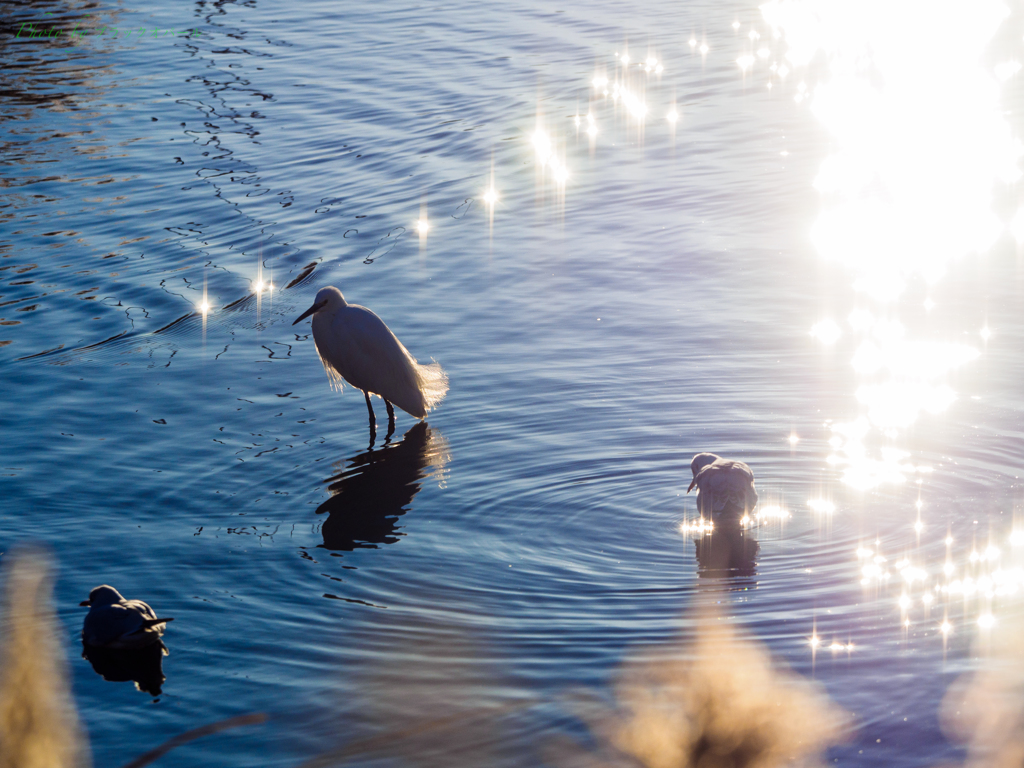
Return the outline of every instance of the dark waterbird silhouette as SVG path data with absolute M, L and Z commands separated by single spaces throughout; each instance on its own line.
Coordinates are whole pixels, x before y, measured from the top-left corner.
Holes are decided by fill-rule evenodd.
M 112 682 L 134 681 L 136 689 L 156 697 L 162 693 L 162 685 L 166 679 L 162 671 L 162 657 L 168 653 L 161 640 L 141 648 L 135 649 L 119 649 L 96 647 L 83 644 L 82 657 L 89 661 L 94 671 L 105 680 Z
M 374 548 L 378 545 L 394 543 L 403 535 L 396 523 L 409 509 L 413 499 L 420 489 L 420 481 L 429 474 L 428 467 L 441 467 L 446 459 L 446 447 L 439 433 L 431 430 L 425 422 L 419 422 L 408 430 L 401 441 L 378 450 L 369 450 L 353 457 L 344 471 L 326 480 L 331 496 L 316 509 L 317 514 L 327 513 L 328 517 L 322 524 L 323 547 L 332 550 L 352 551 L 356 548 Z
M 436 362 L 427 365 L 419 364 L 378 315 L 365 307 L 348 303 L 338 288 L 328 286 L 318 291 L 313 304 L 294 321 L 294 325 L 312 314 L 311 328 L 317 352 L 333 386 L 340 390 L 344 381 L 363 391 L 369 415 L 372 448 L 375 437 L 375 418 L 370 399 L 372 393 L 384 399 L 389 420 L 388 437 L 394 432 L 395 422 L 393 404 L 420 420 L 445 397 L 448 387 L 447 375 Z
M 739 519 L 753 510 L 759 500 L 754 485 L 754 476 L 749 466 L 743 462 L 723 458 L 711 453 L 697 453 L 690 463 L 693 479 L 686 493 L 688 493 L 696 486 L 698 490 L 697 505 L 702 517 L 717 520 L 728 518 Z
M 91 608 L 85 619 L 82 634 L 83 642 L 89 646 L 122 649 L 140 648 L 158 642 L 164 631 L 165 624 L 174 618 L 159 618 L 148 604 L 140 600 L 127 600 L 114 588 L 108 585 L 102 585 L 91 589 L 89 599 L 79 604 Z

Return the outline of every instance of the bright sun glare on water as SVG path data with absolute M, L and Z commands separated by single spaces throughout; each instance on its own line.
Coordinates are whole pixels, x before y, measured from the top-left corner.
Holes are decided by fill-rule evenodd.
M 1024 591 L 1024 536 L 1018 528 L 1003 545 L 966 541 L 959 544 L 950 536 L 945 537 L 946 553 L 944 560 L 930 560 L 922 554 L 886 556 L 878 542 L 861 546 L 856 550 L 862 587 L 875 589 L 886 587 L 899 590 L 899 596 L 894 598 L 903 626 L 920 626 L 944 638 L 960 627 L 975 625 L 982 629 L 990 629 L 997 624 L 995 612 L 1005 600 L 1019 597 Z
M 821 198 L 820 212 L 808 234 L 819 255 L 843 267 L 850 280 L 849 299 L 807 322 L 813 342 L 849 372 L 849 411 L 825 417 L 828 473 L 857 491 L 910 483 L 917 484 L 917 499 L 907 524 L 908 550 L 898 556 L 883 552 L 880 542 L 857 549 L 858 579 L 891 604 L 899 625 L 908 631 L 923 627 L 943 641 L 963 629 L 987 630 L 997 625 L 998 601 L 1024 591 L 1024 550 L 1014 538 L 1004 555 L 996 544 L 955 543 L 947 534 L 945 561 L 924 555 L 943 533 L 928 516 L 926 483 L 935 469 L 908 448 L 907 435 L 922 421 L 940 419 L 963 397 L 953 387 L 955 371 L 975 364 L 994 336 L 986 318 L 949 317 L 950 303 L 938 287 L 953 262 L 980 257 L 1008 232 L 1024 243 L 1024 209 L 1002 222 L 993 209 L 996 191 L 1018 181 L 1021 150 L 1004 116 L 1000 89 L 1022 70 L 1015 60 L 986 65 L 984 53 L 1008 12 L 999 0 L 956 0 L 940 11 L 922 0 L 895 5 L 861 0 L 772 0 L 760 8 L 767 26 L 732 25 L 736 47 L 728 55 L 745 87 L 765 85 L 819 122 L 830 138 L 830 150 L 814 181 Z M 669 130 L 674 140 L 687 106 L 663 82 L 671 76 L 658 56 L 619 51 L 584 81 L 589 100 L 568 116 L 572 127 L 540 113 L 530 137 L 540 193 L 550 188 L 561 203 L 586 150 L 624 140 L 642 145 L 644 131 Z M 819 525 L 830 527 L 856 507 L 834 489 L 821 488 L 804 509 Z M 742 529 L 783 526 L 792 515 L 781 505 L 763 503 L 740 521 Z M 681 521 L 679 530 L 698 539 L 715 533 L 713 521 L 699 518 Z M 812 633 L 810 647 L 850 652 L 854 645 Z M 711 48 L 694 34 L 686 42 L 703 66 Z M 492 211 L 498 197 L 492 186 L 483 196 Z M 793 431 L 787 438 L 792 449 L 807 444 Z M 921 297 L 908 302 L 909 288 L 925 288 Z M 942 334 L 921 323 L 942 319 Z M 937 51 L 933 41 L 957 41 Z
M 774 0 L 760 7 L 765 19 L 785 41 L 787 63 L 811 85 L 798 88 L 797 101 L 808 106 L 830 135 L 834 149 L 821 166 L 815 184 L 822 197 L 822 209 L 810 235 L 821 256 L 844 264 L 853 280 L 852 310 L 845 329 L 831 319 L 819 320 L 810 332 L 822 345 L 835 345 L 848 329 L 857 413 L 854 419 L 832 424 L 830 464 L 841 469 L 844 483 L 863 490 L 887 483 L 900 483 L 929 469 L 915 465 L 908 453 L 892 444 L 921 417 L 943 414 L 958 397 L 946 379 L 952 371 L 977 359 L 980 350 L 959 342 L 913 338 L 901 323 L 898 302 L 911 279 L 922 278 L 930 286 L 941 279 L 951 261 L 984 253 L 1008 228 L 991 209 L 995 185 L 1016 182 L 1021 151 L 1002 113 L 999 84 L 1019 71 L 1019 65 L 1009 61 L 994 72 L 982 64 L 985 49 L 1008 12 L 999 0 L 958 2 L 940 12 L 925 2 L 889 4 L 856 1 Z M 921 55 L 921 47 L 908 41 L 956 40 L 933 55 Z M 819 74 L 809 65 L 822 52 L 828 67 Z M 749 54 L 739 62 L 744 71 L 755 63 Z

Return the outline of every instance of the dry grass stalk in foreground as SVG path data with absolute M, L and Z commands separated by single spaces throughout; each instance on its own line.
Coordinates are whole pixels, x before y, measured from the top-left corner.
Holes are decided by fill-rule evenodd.
M 636 659 L 625 665 L 615 691 L 617 708 L 588 718 L 597 740 L 605 746 L 599 762 L 606 765 L 629 765 L 647 768 L 766 768 L 818 765 L 823 751 L 841 737 L 845 717 L 815 685 L 773 663 L 766 649 L 734 628 L 706 615 L 699 619 L 696 638 L 670 657 Z M 572 763 L 581 764 L 578 753 Z
M 193 740 L 225 730 L 245 725 L 263 723 L 268 719 L 265 713 L 252 713 L 233 717 L 204 726 L 190 730 L 175 737 L 126 764 L 123 768 L 140 768 L 154 762 L 168 752 Z
M 90 764 L 88 751 L 68 689 L 63 650 L 60 646 L 58 626 L 51 604 L 51 583 L 45 559 L 37 553 L 22 552 L 7 556 L 5 605 L 0 633 L 0 768 L 84 768 Z
M 966 768 L 1020 768 L 1024 763 L 1024 618 L 1008 616 L 978 650 L 985 663 L 980 671 L 962 677 L 949 688 L 943 701 L 941 714 L 944 729 L 949 736 L 968 745 Z

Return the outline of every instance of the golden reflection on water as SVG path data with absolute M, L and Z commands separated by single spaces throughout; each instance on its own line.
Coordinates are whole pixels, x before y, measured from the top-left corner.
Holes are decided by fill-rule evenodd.
M 549 180 L 554 186 L 557 200 L 560 204 L 564 202 L 565 186 L 570 174 L 565 161 L 565 151 L 564 146 L 556 147 L 554 139 L 544 127 L 542 119 L 538 116 L 538 125 L 531 138 L 536 156 L 538 172 L 538 184 L 541 189 L 545 189 Z
M 682 118 L 682 112 L 674 97 L 657 93 L 653 99 L 647 89 L 657 88 L 666 72 L 664 62 L 651 50 L 642 58 L 631 56 L 628 51 L 616 52 L 609 68 L 599 67 L 588 82 L 588 105 L 585 113 L 579 108 L 572 116 L 572 130 L 563 132 L 546 124 L 539 105 L 535 129 L 528 136 L 534 151 L 537 174 L 538 199 L 543 199 L 549 186 L 553 189 L 557 204 L 563 204 L 567 184 L 571 183 L 574 173 L 571 167 L 568 137 L 574 136 L 578 144 L 585 142 L 592 159 L 599 139 L 604 142 L 608 125 L 625 127 L 627 131 L 627 145 L 634 142 L 642 146 L 645 124 L 649 118 L 655 119 L 670 132 L 672 139 Z M 710 48 L 703 42 L 699 48 L 703 61 Z M 697 38 L 691 38 L 691 50 L 697 47 Z M 608 135 L 608 144 L 616 143 L 613 135 Z M 635 136 L 628 136 L 629 131 L 635 131 Z M 625 118 L 624 124 L 616 118 Z
M 204 270 L 202 298 L 200 302 L 197 306 L 197 310 L 200 312 L 202 319 L 202 342 L 204 349 L 206 341 L 207 319 L 208 315 L 211 310 L 211 306 L 208 299 L 207 281 L 207 277 Z
M 419 216 L 412 226 L 418 237 L 419 250 L 422 255 L 425 250 L 427 245 L 428 233 L 430 232 L 432 225 L 428 215 L 428 203 L 425 195 L 420 204 Z
M 256 322 L 257 328 L 262 328 L 262 323 L 261 319 L 263 298 L 265 293 L 268 299 L 272 300 L 274 287 L 272 280 L 272 273 L 265 278 L 264 273 L 262 250 L 261 245 L 257 260 L 257 271 L 254 286 L 254 291 L 256 298 L 257 309 L 256 316 Z
M 937 283 L 953 260 L 985 252 L 1008 228 L 992 211 L 996 185 L 1016 182 L 1021 149 L 1001 111 L 1000 84 L 1021 69 L 1015 61 L 986 68 L 982 54 L 1009 11 L 997 0 L 962 2 L 941 11 L 921 1 L 896 6 L 840 0 L 773 0 L 760 7 L 765 21 L 785 43 L 785 64 L 774 60 L 767 69 L 781 81 L 791 68 L 802 75 L 793 99 L 808 106 L 830 135 L 833 149 L 822 165 L 815 182 L 823 204 L 810 236 L 821 256 L 845 265 L 853 280 L 852 310 L 842 328 L 836 318 L 820 318 L 813 326 L 810 335 L 826 346 L 849 334 L 857 415 L 825 424 L 832 434 L 829 463 L 841 472 L 843 483 L 861 490 L 920 477 L 930 471 L 897 444 L 904 433 L 922 417 L 942 414 L 958 399 L 948 375 L 979 357 L 980 350 L 970 344 L 911 336 L 901 319 L 899 304 L 909 281 L 922 279 L 927 287 Z M 737 60 L 745 75 L 762 54 L 750 48 Z M 957 40 L 936 56 L 929 48 L 934 40 Z M 809 65 L 823 52 L 824 73 Z M 926 313 L 936 307 L 930 295 L 925 301 Z M 807 82 L 820 73 L 820 79 L 810 87 Z
M 759 504 L 752 513 L 746 514 L 738 520 L 740 529 L 747 530 L 773 525 L 778 529 L 793 516 L 783 505 L 775 503 Z M 698 537 L 713 533 L 716 528 L 713 520 L 699 516 L 695 518 L 686 518 L 680 522 L 678 526 L 680 533 Z
M 938 557 L 919 545 L 910 550 L 897 553 L 885 551 L 880 541 L 862 542 L 855 552 L 862 587 L 893 601 L 893 615 L 904 628 L 913 628 L 942 639 L 958 631 L 988 630 L 999 625 L 998 613 L 1006 600 L 1018 597 L 1024 590 L 1024 529 L 1016 528 L 1003 542 L 993 537 L 982 540 L 977 537 L 960 540 L 946 534 L 944 554 Z M 920 520 L 912 526 L 919 538 L 925 527 Z

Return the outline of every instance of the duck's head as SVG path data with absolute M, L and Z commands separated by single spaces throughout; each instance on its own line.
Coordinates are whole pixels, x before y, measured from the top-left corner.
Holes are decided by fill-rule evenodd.
M 713 463 L 721 457 L 711 453 L 703 452 L 695 455 L 691 461 L 691 470 L 693 475 L 693 479 L 687 491 L 688 494 L 693 488 L 696 482 L 696 478 L 699 473 L 704 467 Z
M 109 605 L 117 603 L 123 600 L 122 595 L 114 588 L 108 585 L 102 585 L 91 589 L 89 599 L 80 603 L 80 605 L 88 607 Z

